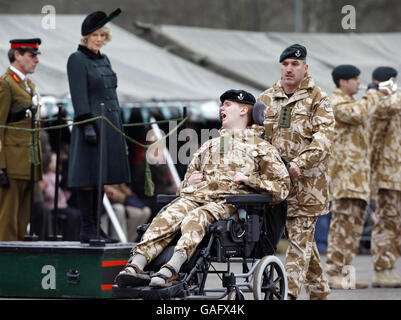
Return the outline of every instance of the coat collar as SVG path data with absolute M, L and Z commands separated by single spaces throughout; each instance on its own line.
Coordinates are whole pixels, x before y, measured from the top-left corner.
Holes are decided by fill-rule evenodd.
M 308 73 L 307 72 L 304 78 L 301 82 L 298 88 L 289 99 L 287 95 L 286 95 L 282 86 L 281 81 L 282 80 L 278 80 L 273 86 L 273 96 L 274 98 L 278 98 L 287 99 L 287 100 L 284 105 L 287 105 L 297 101 L 300 100 L 304 99 L 308 94 L 308 90 L 312 89 L 315 85 L 314 81 Z
M 342 97 L 346 100 L 351 101 L 355 101 L 355 98 L 345 93 L 340 89 L 338 88 L 334 88 L 333 91 L 333 95 L 338 95 Z
M 11 74 L 15 73 L 17 77 L 18 75 L 19 80 L 25 81 L 26 77 L 26 75 L 25 75 L 20 71 L 16 68 L 10 64 L 9 69 L 11 72 Z M 16 78 L 12 75 L 14 79 Z M 18 82 L 20 81 L 15 80 Z
M 262 133 L 261 129 L 265 129 L 263 127 L 253 126 L 249 127 L 245 128 L 247 129 L 230 130 L 222 128 L 219 131 L 221 137 L 229 137 L 243 141 L 247 141 L 247 140 L 255 137 L 259 137 Z
M 82 52 L 88 57 L 91 59 L 95 60 L 98 59 L 103 59 L 104 55 L 100 53 L 100 50 L 97 54 L 92 51 L 85 46 L 81 45 L 79 45 L 78 48 L 78 50 Z
M 301 82 L 297 90 L 296 90 L 291 98 L 293 97 L 304 93 L 309 89 L 313 88 L 315 85 L 313 80 L 310 75 L 307 72 L 304 78 Z M 274 96 L 275 97 L 287 98 L 287 95 L 286 95 L 282 86 L 281 79 L 275 83 L 273 84 Z
M 25 80 L 20 78 L 19 74 L 17 74 L 12 68 L 11 70 L 11 65 L 7 70 L 7 72 L 6 72 L 9 76 L 13 78 L 13 79 L 17 84 L 31 95 L 32 95 L 35 89 L 35 86 L 29 78 L 25 77 Z M 30 93 L 26 90 L 27 86 L 29 86 L 31 90 L 31 93 Z M 26 79 L 26 83 L 25 81 Z

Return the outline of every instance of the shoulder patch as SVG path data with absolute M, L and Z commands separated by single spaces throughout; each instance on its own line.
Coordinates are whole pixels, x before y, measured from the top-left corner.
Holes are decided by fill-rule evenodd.
M 12 73 L 12 78 L 18 83 L 21 81 L 19 77 L 14 73 Z

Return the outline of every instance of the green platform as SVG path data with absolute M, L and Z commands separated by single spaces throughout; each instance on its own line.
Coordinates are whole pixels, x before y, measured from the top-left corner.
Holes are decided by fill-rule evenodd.
M 108 244 L 102 247 L 91 246 L 77 242 L 49 242 L 38 241 L 34 242 L 0 242 L 0 297 L 81 298 L 112 298 L 112 287 L 114 278 L 126 263 L 134 243 L 128 243 Z

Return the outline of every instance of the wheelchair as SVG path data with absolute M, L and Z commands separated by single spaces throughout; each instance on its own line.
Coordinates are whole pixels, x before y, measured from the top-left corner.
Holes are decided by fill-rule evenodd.
M 287 208 L 286 201 L 275 205 L 271 204 L 271 195 L 265 194 L 243 194 L 226 196 L 226 202 L 237 207 L 237 213 L 229 219 L 217 221 L 208 226 L 206 234 L 204 238 L 189 261 L 183 264 L 179 273 L 179 278 L 168 287 L 159 288 L 147 286 L 127 287 L 120 287 L 116 284 L 112 288 L 113 297 L 151 300 L 167 300 L 172 299 L 195 300 L 216 300 L 226 298 L 230 300 L 244 300 L 244 293 L 253 293 L 254 300 L 286 300 L 288 288 L 285 269 L 281 261 L 274 255 L 278 243 L 284 230 Z M 179 233 L 157 258 L 145 267 L 145 271 L 156 272 L 173 256 L 174 245 L 180 235 Z M 217 274 L 222 283 L 222 288 L 206 288 L 206 281 L 209 274 Z M 157 201 L 162 204 L 168 204 L 178 196 L 166 195 L 159 195 Z M 242 273 L 235 274 L 231 269 L 231 263 L 242 263 Z M 213 263 L 221 263 L 227 267 L 217 271 Z M 143 234 L 149 224 L 138 227 L 138 232 Z

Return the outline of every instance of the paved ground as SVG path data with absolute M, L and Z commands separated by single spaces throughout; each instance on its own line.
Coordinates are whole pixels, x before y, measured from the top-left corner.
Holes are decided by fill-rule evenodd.
M 361 290 L 332 290 L 331 294 L 328 296 L 328 300 L 401 300 L 401 288 L 394 289 L 378 288 L 371 288 L 371 282 L 373 274 L 372 264 L 370 255 L 357 255 L 353 262 L 356 272 L 356 278 L 360 281 L 369 283 L 369 288 Z M 207 283 L 207 287 L 221 287 L 221 280 L 215 275 L 211 275 Z M 234 273 L 238 273 L 242 272 L 241 264 L 237 263 L 232 265 L 232 269 Z M 401 259 L 398 259 L 396 266 L 396 273 L 401 276 Z M 303 289 L 299 300 L 307 300 L 307 295 Z M 276 256 L 284 263 L 285 259 L 284 253 Z M 253 299 L 252 293 L 245 293 L 245 299 Z M 326 256 L 321 254 L 321 258 L 324 268 L 325 266 Z

